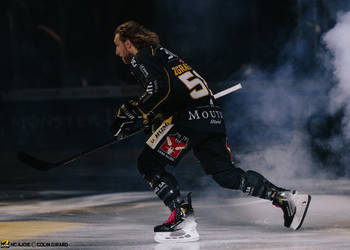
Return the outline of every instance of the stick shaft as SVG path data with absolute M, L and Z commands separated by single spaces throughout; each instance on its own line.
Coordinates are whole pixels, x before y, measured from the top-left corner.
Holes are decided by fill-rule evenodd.
M 243 88 L 242 87 L 241 83 L 240 82 L 239 84 L 237 84 L 229 88 L 219 92 L 215 94 L 214 93 L 214 98 L 217 99 L 221 97 L 231 93 L 238 90 L 239 89 Z
M 77 160 L 84 156 L 88 155 L 94 152 L 102 149 L 116 143 L 117 142 L 125 139 L 141 132 L 145 129 L 143 128 L 137 128 L 130 132 L 129 134 L 122 137 L 121 136 L 117 136 L 104 143 L 93 147 L 87 150 L 81 152 L 68 158 L 63 160 L 58 163 L 58 165 L 66 165 L 69 163 Z
M 36 169 L 44 171 L 60 166 L 64 166 L 79 159 L 84 156 L 85 156 L 102 149 L 111 145 L 119 141 L 123 140 L 127 138 L 143 131 L 143 128 L 139 128 L 132 131 L 131 130 L 130 134 L 123 136 L 118 136 L 113 138 L 102 144 L 98 145 L 67 158 L 60 160 L 62 161 L 56 162 L 47 162 L 32 156 L 27 153 L 23 152 L 19 152 L 17 155 L 19 160 L 27 165 L 28 165 Z

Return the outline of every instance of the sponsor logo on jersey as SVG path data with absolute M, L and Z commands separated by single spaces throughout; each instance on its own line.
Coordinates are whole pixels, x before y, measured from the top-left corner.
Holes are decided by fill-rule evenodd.
M 154 81 L 149 82 L 147 86 L 146 87 L 146 92 L 148 95 L 152 95 L 153 93 L 157 93 L 158 91 L 158 84 L 157 80 L 152 80 Z
M 200 110 L 194 109 L 196 110 L 189 110 L 188 113 L 188 118 L 187 116 L 188 121 L 203 120 L 210 120 L 210 124 L 214 125 L 218 125 L 222 124 L 223 115 L 221 111 L 217 110 Z
M 139 67 L 140 70 L 146 79 L 149 75 L 149 74 L 144 65 L 142 63 Z
M 135 68 L 137 65 L 137 64 L 134 56 L 131 61 L 131 65 Z
M 223 119 L 223 115 L 221 111 L 216 110 L 212 110 L 206 111 L 208 110 L 200 111 L 196 109 L 197 110 L 188 111 L 188 119 L 189 121 L 193 120 L 208 119 L 213 119 L 217 118 L 219 119 Z
M 162 139 L 169 131 L 174 125 L 175 124 L 171 124 L 172 118 L 171 116 L 169 119 L 165 120 L 151 136 L 147 141 L 146 144 L 152 148 L 153 149 L 155 149 L 158 144 Z
M 188 138 L 177 133 L 178 134 L 172 135 L 170 135 L 166 136 L 166 140 L 164 140 L 163 144 L 159 147 L 158 152 L 160 153 L 167 158 L 173 161 L 178 158 L 179 154 L 187 147 L 189 139 Z
M 223 122 L 220 120 L 216 120 L 212 119 L 210 122 L 210 124 L 220 124 Z
M 152 95 L 153 93 L 153 85 L 151 81 L 147 86 L 146 90 L 147 94 Z

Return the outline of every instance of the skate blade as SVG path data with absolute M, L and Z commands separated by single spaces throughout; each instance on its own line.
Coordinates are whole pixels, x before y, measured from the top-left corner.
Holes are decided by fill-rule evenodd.
M 196 228 L 197 224 L 194 218 L 187 218 L 184 222 L 179 225 L 181 228 L 176 231 L 170 232 L 156 232 L 154 238 L 155 241 L 159 243 L 170 243 L 168 242 L 176 243 L 189 242 L 198 241 L 199 239 L 199 235 Z
M 302 225 L 307 212 L 310 204 L 311 198 L 311 196 L 307 194 L 296 194 L 294 198 L 294 200 L 296 207 L 296 211 L 290 227 L 295 230 L 299 230 Z
M 153 250 L 200 250 L 200 242 L 196 241 L 198 242 L 194 242 L 176 243 L 171 243 L 155 244 Z
M 181 235 L 177 236 L 171 235 L 171 232 L 157 232 L 155 235 L 154 240 L 159 243 L 178 243 L 191 242 L 198 241 L 199 239 L 199 237 L 198 232 L 196 235 L 192 234 L 185 233 Z

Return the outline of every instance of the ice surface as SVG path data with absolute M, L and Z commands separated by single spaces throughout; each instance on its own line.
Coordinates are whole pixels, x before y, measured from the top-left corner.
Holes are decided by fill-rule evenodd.
M 193 201 L 200 237 L 200 242 L 176 244 L 158 244 L 153 241 L 153 226 L 163 222 L 169 215 L 168 209 L 150 192 L 131 192 L 88 195 L 80 197 L 50 200 L 38 199 L 23 201 L 0 201 L 0 239 L 15 240 L 21 242 L 69 242 L 69 247 L 63 249 L 150 249 L 161 250 L 169 249 L 173 250 L 222 249 L 350 249 L 350 181 L 346 180 L 338 181 L 333 180 L 323 181 L 317 180 L 309 181 L 296 183 L 300 191 L 307 191 L 312 195 L 312 199 L 308 214 L 300 231 L 293 231 L 283 227 L 282 211 L 272 206 L 270 202 L 243 195 L 233 191 L 232 195 L 219 195 L 219 189 L 209 192 L 195 191 Z M 33 234 L 28 238 L 23 238 L 14 231 L 1 225 L 27 221 L 26 226 Z M 39 222 L 66 223 L 71 223 L 69 227 L 53 232 L 44 230 Z

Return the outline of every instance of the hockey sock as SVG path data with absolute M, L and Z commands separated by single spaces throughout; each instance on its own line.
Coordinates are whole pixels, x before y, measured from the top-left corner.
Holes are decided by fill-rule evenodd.
M 175 209 L 181 202 L 180 192 L 178 184 L 174 176 L 164 171 L 163 173 L 155 175 L 152 179 L 152 180 L 148 182 L 153 190 L 159 198 L 163 201 L 166 206 L 168 206 L 171 211 Z
M 272 200 L 275 198 L 278 193 L 279 192 L 286 191 L 286 189 L 281 188 L 274 185 L 264 177 L 260 174 L 254 171 L 250 170 L 246 172 L 245 176 L 242 177 L 241 181 L 241 190 L 244 192 L 249 194 L 249 195 L 265 199 Z

